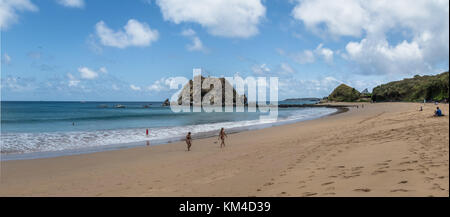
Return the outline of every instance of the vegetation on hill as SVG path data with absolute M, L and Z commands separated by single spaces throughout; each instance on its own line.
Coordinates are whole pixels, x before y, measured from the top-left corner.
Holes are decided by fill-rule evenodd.
M 433 76 L 421 76 L 417 75 L 412 78 L 406 79 L 400 81 L 396 81 L 381 85 L 374 88 L 372 94 L 372 100 L 377 101 L 409 101 L 414 102 L 426 100 L 441 101 L 448 99 L 449 95 L 449 71 Z
M 334 90 L 328 97 L 329 102 L 330 101 L 345 102 L 353 102 L 359 100 L 361 93 L 354 88 L 348 86 L 344 84 L 342 84 L 337 87 Z

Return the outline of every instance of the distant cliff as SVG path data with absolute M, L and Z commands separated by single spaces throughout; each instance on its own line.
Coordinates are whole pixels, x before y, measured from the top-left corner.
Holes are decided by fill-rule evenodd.
M 328 100 L 330 101 L 343 102 L 354 102 L 360 99 L 361 94 L 356 89 L 344 84 L 341 84 L 333 90 L 333 92 L 328 96 Z
M 412 78 L 406 79 L 400 81 L 396 81 L 381 85 L 374 88 L 372 94 L 372 100 L 377 101 L 409 101 L 414 102 L 426 100 L 441 101 L 449 98 L 449 71 L 433 76 L 421 76 L 417 75 Z

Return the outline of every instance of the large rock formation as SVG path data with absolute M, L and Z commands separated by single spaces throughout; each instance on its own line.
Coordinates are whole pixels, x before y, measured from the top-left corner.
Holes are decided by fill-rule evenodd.
M 360 93 L 354 88 L 348 86 L 344 84 L 342 84 L 335 88 L 334 91 L 328 96 L 328 100 L 330 101 L 345 102 L 352 102 L 357 101 L 360 97 Z
M 194 88 L 194 84 L 193 80 L 189 80 L 189 85 L 187 84 L 184 86 L 178 97 L 178 104 L 182 104 L 182 98 L 183 94 L 189 94 L 190 104 L 191 105 L 193 105 L 194 95 L 193 96 L 194 93 L 193 88 L 201 89 L 201 93 L 200 95 L 202 100 L 208 100 L 203 97 L 209 93 L 211 93 L 210 95 L 217 95 L 211 92 L 213 91 L 211 90 L 216 90 L 221 91 L 222 99 L 221 98 L 222 104 L 222 106 L 225 106 L 225 92 L 226 88 L 231 88 L 233 93 L 233 105 L 236 105 L 237 100 L 239 100 L 244 103 L 245 106 L 247 103 L 247 99 L 245 95 L 239 95 L 230 83 L 224 78 L 206 78 L 202 76 L 198 76 L 193 78 L 202 80 L 196 85 L 200 85 L 195 87 Z M 209 85 L 209 87 L 205 88 L 201 88 L 200 84 L 202 86 L 206 79 L 208 79 L 208 83 L 212 83 L 219 82 L 221 83 L 222 90 L 215 89 L 213 84 Z M 210 99 L 210 103 L 213 104 L 215 99 L 212 96 Z

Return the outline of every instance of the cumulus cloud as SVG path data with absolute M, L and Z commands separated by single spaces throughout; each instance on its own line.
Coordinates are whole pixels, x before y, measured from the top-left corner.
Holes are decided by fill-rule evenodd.
M 77 8 L 83 8 L 85 4 L 84 1 L 85 0 L 57 0 L 57 3 L 66 7 Z
M 183 1 L 175 0 L 157 0 L 156 3 L 160 7 L 164 20 L 179 24 L 183 22 L 190 22 L 197 23 L 206 28 L 209 33 L 217 36 L 241 38 L 247 38 L 259 34 L 258 26 L 263 18 L 265 17 L 266 9 L 260 0 L 213 0 L 187 0 Z
M 28 0 L 0 0 L 0 29 L 3 30 L 7 29 L 9 26 L 18 21 L 18 12 L 29 11 L 37 11 L 38 9 L 33 3 Z
M 187 30 L 183 30 L 181 34 L 191 40 L 191 43 L 187 45 L 186 46 L 187 50 L 192 51 L 200 51 L 207 52 L 207 48 L 205 47 L 200 39 L 197 35 L 195 31 L 191 29 L 185 29 Z
M 155 81 L 155 82 L 147 87 L 147 90 L 154 92 L 169 91 L 172 84 L 177 84 L 179 80 L 180 82 L 180 77 L 170 77 L 166 78 L 164 77 L 160 79 Z M 187 81 L 186 82 L 187 84 Z
M 149 46 L 153 42 L 157 41 L 159 37 L 159 32 L 150 28 L 147 23 L 142 23 L 134 19 L 130 19 L 124 27 L 125 31 L 121 30 L 115 31 L 111 29 L 106 25 L 104 21 L 98 22 L 95 27 L 97 36 L 100 38 L 100 43 L 105 46 L 108 46 L 120 48 L 124 48 L 132 46 L 142 47 Z
M 361 26 L 368 21 L 367 15 L 357 0 L 333 0 L 335 1 L 320 0 L 316 1 L 308 0 L 299 1 L 295 8 L 293 9 L 292 14 L 295 19 L 302 20 L 306 26 L 316 31 L 320 31 L 319 24 L 325 24 L 328 30 L 333 34 L 355 36 L 360 36 L 362 32 Z
M 81 67 L 77 69 L 80 73 L 81 78 L 90 80 L 95 79 L 99 76 L 99 72 L 104 74 L 107 73 L 107 69 L 104 67 L 99 68 L 98 71 L 93 70 L 87 67 Z
M 317 48 L 315 50 L 315 54 L 321 56 L 324 60 L 324 61 L 328 63 L 332 63 L 333 61 L 333 56 L 334 52 L 330 49 L 329 48 L 325 48 L 324 49 L 323 44 L 319 44 Z
M 140 91 L 141 89 L 141 87 L 133 85 L 132 83 L 130 86 L 130 88 L 135 91 Z
M 313 63 L 318 59 L 323 59 L 326 63 L 331 64 L 333 61 L 334 52 L 330 49 L 323 46 L 323 44 L 319 44 L 314 50 L 306 49 L 302 51 L 299 52 L 287 53 L 283 50 L 282 49 L 278 49 L 278 53 L 281 55 L 290 57 L 291 59 L 300 64 L 304 64 Z
M 420 72 L 432 72 L 437 65 L 444 63 L 448 65 L 449 51 L 449 1 L 441 0 L 418 0 L 414 1 L 402 0 L 391 1 L 383 0 L 338 0 L 334 1 L 318 0 L 299 0 L 292 12 L 294 18 L 302 21 L 306 27 L 315 32 L 321 33 L 326 32 L 334 37 L 349 36 L 362 39 L 349 41 L 342 56 L 355 63 L 361 73 L 368 74 L 414 74 Z M 395 38 L 404 38 L 398 42 L 393 42 Z

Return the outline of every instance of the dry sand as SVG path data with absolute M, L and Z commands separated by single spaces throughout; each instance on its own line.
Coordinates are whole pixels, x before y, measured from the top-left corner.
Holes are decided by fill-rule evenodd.
M 71 156 L 44 159 L 9 161 L 1 163 L 0 196 L 444 196 L 449 197 L 449 105 L 439 105 L 447 116 L 438 118 L 432 116 L 435 105 L 426 104 L 422 112 L 417 111 L 422 104 L 410 103 L 378 103 L 376 104 L 365 104 L 365 108 L 352 108 L 348 112 L 319 119 L 252 131 L 248 131 L 229 135 L 226 148 L 220 149 L 216 138 L 193 140 L 192 152 L 185 151 L 185 142 L 178 142 L 164 145 L 134 148 Z

